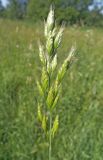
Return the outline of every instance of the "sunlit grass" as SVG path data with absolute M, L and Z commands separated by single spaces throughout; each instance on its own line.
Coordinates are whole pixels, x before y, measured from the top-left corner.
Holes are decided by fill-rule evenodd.
M 20 22 L 16 21 L 14 22 L 7 20 L 0 20 L 0 160 L 45 160 L 48 154 L 44 154 L 47 149 L 46 143 L 42 143 L 41 137 L 42 133 L 40 133 L 39 129 L 40 127 L 36 120 L 37 102 L 37 91 L 35 81 L 38 71 L 40 70 L 37 43 L 38 39 L 43 39 L 42 35 L 43 31 L 42 25 L 37 25 Z M 60 54 L 59 59 L 61 63 L 65 58 L 68 54 L 68 49 L 76 40 L 78 53 L 77 57 L 78 59 L 76 63 L 67 75 L 63 84 L 62 90 L 62 102 L 61 100 L 58 107 L 58 111 L 60 115 L 60 124 L 61 124 L 58 135 L 54 143 L 53 154 L 53 160 L 102 160 L 103 154 L 103 106 L 103 76 L 102 72 L 103 64 L 103 31 L 99 29 L 86 28 L 68 27 L 65 32 L 62 45 L 59 54 Z

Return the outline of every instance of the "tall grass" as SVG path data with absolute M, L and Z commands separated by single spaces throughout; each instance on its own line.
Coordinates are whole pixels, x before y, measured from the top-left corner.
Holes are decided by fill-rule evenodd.
M 14 22 L 7 20 L 0 20 L 0 90 L 0 159 L 3 160 L 43 160 L 47 159 L 48 155 L 47 150 L 47 144 L 41 143 L 43 138 L 42 136 L 42 132 L 36 117 L 37 115 L 37 91 L 35 81 L 35 77 L 39 76 L 40 67 L 39 66 L 39 61 L 37 43 L 37 39 L 43 39 L 43 30 L 40 25 L 36 26 L 31 25 L 20 22 Z M 60 53 L 59 62 L 61 64 L 63 59 L 66 57 L 68 50 L 75 41 L 76 41 L 78 48 L 78 60 L 70 72 L 66 76 L 62 88 L 63 92 L 62 99 L 59 104 L 57 111 L 60 116 L 60 127 L 57 135 L 56 136 L 56 141 L 53 141 L 53 160 L 97 160 L 102 160 L 103 154 L 103 117 L 103 89 L 103 77 L 102 73 L 103 57 L 102 50 L 103 52 L 103 39 L 102 35 L 103 31 L 98 29 L 78 28 L 73 27 L 71 28 L 66 28 L 64 34 L 63 43 L 59 53 Z
M 54 138 L 59 126 L 59 115 L 57 114 L 54 119 L 53 116 L 56 111 L 57 106 L 61 91 L 61 84 L 64 78 L 66 73 L 71 66 L 74 60 L 75 47 L 73 45 L 72 47 L 69 54 L 63 63 L 58 71 L 57 70 L 58 62 L 58 58 L 59 56 L 57 52 L 59 46 L 60 46 L 64 30 L 64 25 L 63 23 L 58 32 L 55 21 L 55 13 L 52 5 L 50 8 L 50 10 L 47 19 L 47 20 L 45 23 L 44 31 L 45 41 L 45 46 L 39 42 L 39 55 L 42 66 L 41 69 L 41 80 L 39 81 L 37 81 L 37 85 L 41 98 L 39 101 L 38 106 L 38 119 L 40 123 L 45 135 L 49 142 L 49 154 L 48 159 L 51 160 L 52 158 L 52 150 L 53 144 L 52 146 L 52 141 Z M 56 70 L 56 74 L 55 72 Z M 41 100 L 42 98 L 42 102 Z

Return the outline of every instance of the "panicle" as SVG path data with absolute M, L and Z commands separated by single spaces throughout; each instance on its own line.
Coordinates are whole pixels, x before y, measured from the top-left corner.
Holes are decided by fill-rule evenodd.
M 74 60 L 74 56 L 76 48 L 75 46 L 72 47 L 68 56 L 64 61 L 63 63 L 58 71 L 56 71 L 57 67 L 57 50 L 59 46 L 61 43 L 63 33 L 65 28 L 65 24 L 63 23 L 60 28 L 58 32 L 57 29 L 57 27 L 55 23 L 54 9 L 51 5 L 50 11 L 48 15 L 47 19 L 45 23 L 44 33 L 45 37 L 45 49 L 43 45 L 39 43 L 39 55 L 41 63 L 42 63 L 41 76 L 40 82 L 38 81 L 37 80 L 37 85 L 39 93 L 42 99 L 40 99 L 40 103 L 38 103 L 38 119 L 40 123 L 41 121 L 41 126 L 46 135 L 51 137 L 51 135 L 53 139 L 57 130 L 59 125 L 59 121 L 58 114 L 54 119 L 53 121 L 52 117 L 53 112 L 56 108 L 57 104 L 60 97 L 61 91 L 61 83 L 65 75 L 65 74 L 71 65 L 71 64 Z M 49 122 L 50 120 L 50 125 L 48 128 Z M 54 79 L 55 75 L 56 77 L 54 81 Z M 56 73 L 57 75 L 54 74 Z M 52 122 L 51 120 L 52 118 Z

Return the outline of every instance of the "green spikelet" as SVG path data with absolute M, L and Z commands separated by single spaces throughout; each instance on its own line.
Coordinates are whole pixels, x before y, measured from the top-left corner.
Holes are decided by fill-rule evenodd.
M 42 75 L 41 80 L 42 86 L 44 93 L 45 93 L 48 86 L 48 78 L 47 73 L 44 67 L 43 67 L 42 71 Z
M 54 97 L 53 88 L 51 87 L 48 94 L 46 102 L 49 109 L 50 107 L 51 109 L 52 103 L 53 105 Z
M 38 102 L 38 119 L 41 123 L 42 121 L 42 116 L 43 118 L 41 110 L 41 106 Z
M 57 76 L 57 80 L 59 84 L 61 83 L 62 79 L 63 79 L 65 74 L 67 70 L 67 64 L 68 64 L 66 60 L 65 60 L 63 64 L 62 65 L 62 66 L 59 71 Z
M 51 64 L 52 70 L 53 73 L 57 65 L 57 55 L 56 53 L 53 59 Z
M 44 114 L 42 121 L 42 127 L 45 132 L 46 132 L 46 128 L 47 124 L 45 123 L 47 123 L 47 119 L 45 115 Z
M 42 46 L 39 42 L 39 53 L 40 61 L 45 65 L 46 64 L 46 60 L 44 50 L 43 44 Z
M 60 95 L 59 92 L 55 99 L 52 106 L 52 110 L 57 106 L 55 105 L 59 102 L 58 101 Z
M 45 24 L 45 36 L 47 37 L 49 32 L 52 31 L 53 31 L 53 29 L 55 26 L 54 11 L 54 10 L 52 6 L 50 7 L 50 11 L 47 18 L 47 22 Z
M 53 50 L 54 46 L 53 48 L 54 42 L 52 33 L 51 31 L 48 35 L 48 36 L 46 44 L 47 53 L 51 56 L 52 56 Z
M 56 36 L 55 41 L 54 39 L 54 44 L 55 50 L 58 48 L 61 42 L 64 29 L 64 25 L 63 23 L 57 35 Z
M 57 132 L 59 125 L 59 119 L 58 115 L 57 115 L 54 121 L 52 129 L 52 136 L 54 137 L 56 132 Z
M 41 96 L 45 96 L 44 95 L 43 89 L 39 82 L 38 80 L 37 83 L 38 90 Z
M 76 49 L 76 46 L 73 46 L 70 51 L 69 55 L 65 60 L 60 69 L 57 75 L 57 80 L 59 84 L 60 84 L 63 79 L 66 72 L 69 68 L 71 63 L 72 63 Z

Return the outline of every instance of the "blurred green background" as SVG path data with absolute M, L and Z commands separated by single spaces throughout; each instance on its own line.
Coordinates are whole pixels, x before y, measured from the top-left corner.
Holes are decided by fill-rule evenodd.
M 37 22 L 37 23 L 44 20 L 46 18 L 48 11 L 49 8 L 51 4 L 55 5 L 56 11 L 56 18 L 58 23 L 61 24 L 62 21 L 66 21 L 67 24 L 70 25 L 76 24 L 80 26 L 85 26 L 83 25 L 92 26 L 99 26 L 103 27 L 103 1 L 101 0 L 0 0 L 0 17 L 3 18 L 15 19 L 24 20 L 35 23 Z
M 39 21 L 35 23 L 31 20 L 4 18 L 0 18 L 0 160 L 48 160 L 48 146 L 45 141 L 43 133 L 37 120 L 37 100 L 41 97 L 39 97 L 35 81 L 36 78 L 40 76 L 40 67 L 41 69 L 38 53 L 38 47 L 37 42 L 40 38 L 44 42 L 43 31 L 43 26 L 44 24 Z M 76 42 L 77 46 L 77 61 L 69 71 L 64 80 L 62 87 L 62 93 L 60 102 L 58 104 L 57 111 L 59 114 L 60 124 L 58 133 L 53 141 L 52 160 L 103 160 L 103 86 L 103 48 L 103 29 L 99 27 L 89 26 L 85 25 L 81 26 L 76 23 L 74 25 L 66 27 L 61 47 L 58 51 L 59 66 L 67 56 L 72 45 Z
M 33 25 L 16 21 L 15 22 L 8 20 L 0 20 L 0 24 L 1 28 L 0 33 L 0 99 L 0 160 L 24 160 L 28 159 L 35 160 L 43 160 L 48 159 L 48 148 L 44 141 L 43 134 L 37 121 L 37 100 L 39 98 L 35 82 L 35 78 L 40 76 L 40 64 L 38 54 L 37 39 L 43 39 L 43 23 L 41 26 Z M 67 27 L 65 31 L 62 45 L 58 53 L 59 62 L 62 63 L 64 58 L 66 57 L 72 44 L 76 41 L 77 42 L 78 60 L 66 76 L 63 85 L 61 99 L 57 109 L 60 116 L 60 125 L 58 133 L 53 142 L 53 149 L 52 154 L 54 160 L 89 160 L 102 160 L 103 154 L 103 81 L 103 76 L 102 72 L 103 68 L 103 35 L 102 37 L 103 31 L 100 29 Z

